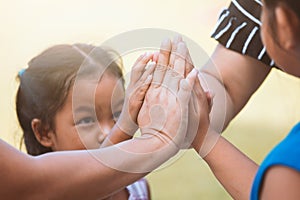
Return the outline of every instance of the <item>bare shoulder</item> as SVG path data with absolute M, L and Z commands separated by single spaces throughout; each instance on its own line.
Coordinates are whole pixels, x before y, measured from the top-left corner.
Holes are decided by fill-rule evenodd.
M 280 199 L 287 199 L 291 200 L 295 199 L 300 199 L 300 172 L 288 167 L 284 166 L 277 165 L 268 169 L 264 177 L 264 179 L 260 194 L 262 199 L 273 199 L 271 200 Z

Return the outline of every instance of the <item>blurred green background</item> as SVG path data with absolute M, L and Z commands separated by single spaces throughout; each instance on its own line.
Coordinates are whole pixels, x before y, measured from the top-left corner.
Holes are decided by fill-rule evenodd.
M 123 1 L 111 0 L 80 0 L 76 1 L 66 0 L 14 0 L 8 1 L 0 0 L 0 23 L 1 27 L 0 36 L 0 91 L 1 95 L 0 104 L 0 137 L 4 140 L 18 148 L 21 133 L 16 119 L 14 102 L 16 90 L 18 84 L 15 78 L 19 70 L 27 67 L 27 62 L 43 50 L 52 45 L 64 43 L 76 43 L 80 42 L 98 45 L 104 41 L 118 34 L 140 28 L 159 28 L 168 29 L 182 34 L 193 40 L 209 54 L 213 51 L 216 42 L 210 38 L 210 34 L 222 8 L 227 6 L 230 1 L 214 0 L 188 0 L 184 1 L 170 0 L 163 1 L 159 0 L 146 1 L 132 0 Z M 300 81 L 277 70 L 272 70 L 271 74 L 251 99 L 244 110 L 236 117 L 224 133 L 225 137 L 231 141 L 257 162 L 261 162 L 263 158 L 271 148 L 287 134 L 290 129 L 300 118 Z M 181 153 L 172 161 L 147 176 L 150 183 L 153 200 L 181 199 L 231 199 L 213 176 L 205 163 L 192 151 Z M 123 59 L 127 70 L 129 70 L 134 58 L 129 55 Z

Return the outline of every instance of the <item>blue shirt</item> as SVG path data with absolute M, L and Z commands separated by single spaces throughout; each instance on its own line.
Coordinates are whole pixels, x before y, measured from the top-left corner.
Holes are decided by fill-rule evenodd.
M 265 173 L 268 168 L 275 165 L 279 165 L 289 167 L 295 170 L 300 172 L 300 121 L 291 131 L 286 138 L 273 149 L 265 159 L 258 170 L 255 179 L 253 183 L 251 194 L 251 200 L 258 200 L 261 186 L 264 176 Z

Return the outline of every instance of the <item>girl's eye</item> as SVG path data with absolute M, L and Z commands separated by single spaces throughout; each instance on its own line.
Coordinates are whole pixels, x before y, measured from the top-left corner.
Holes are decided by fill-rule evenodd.
M 87 117 L 83 118 L 76 122 L 76 125 L 87 125 L 95 122 L 95 119 L 92 117 Z

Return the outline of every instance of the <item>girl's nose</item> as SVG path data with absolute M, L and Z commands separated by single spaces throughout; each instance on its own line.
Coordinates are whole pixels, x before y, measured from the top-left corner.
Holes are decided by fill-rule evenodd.
M 101 144 L 108 135 L 111 129 L 111 128 L 107 126 L 103 126 L 102 124 L 100 133 L 98 137 L 98 142 Z

